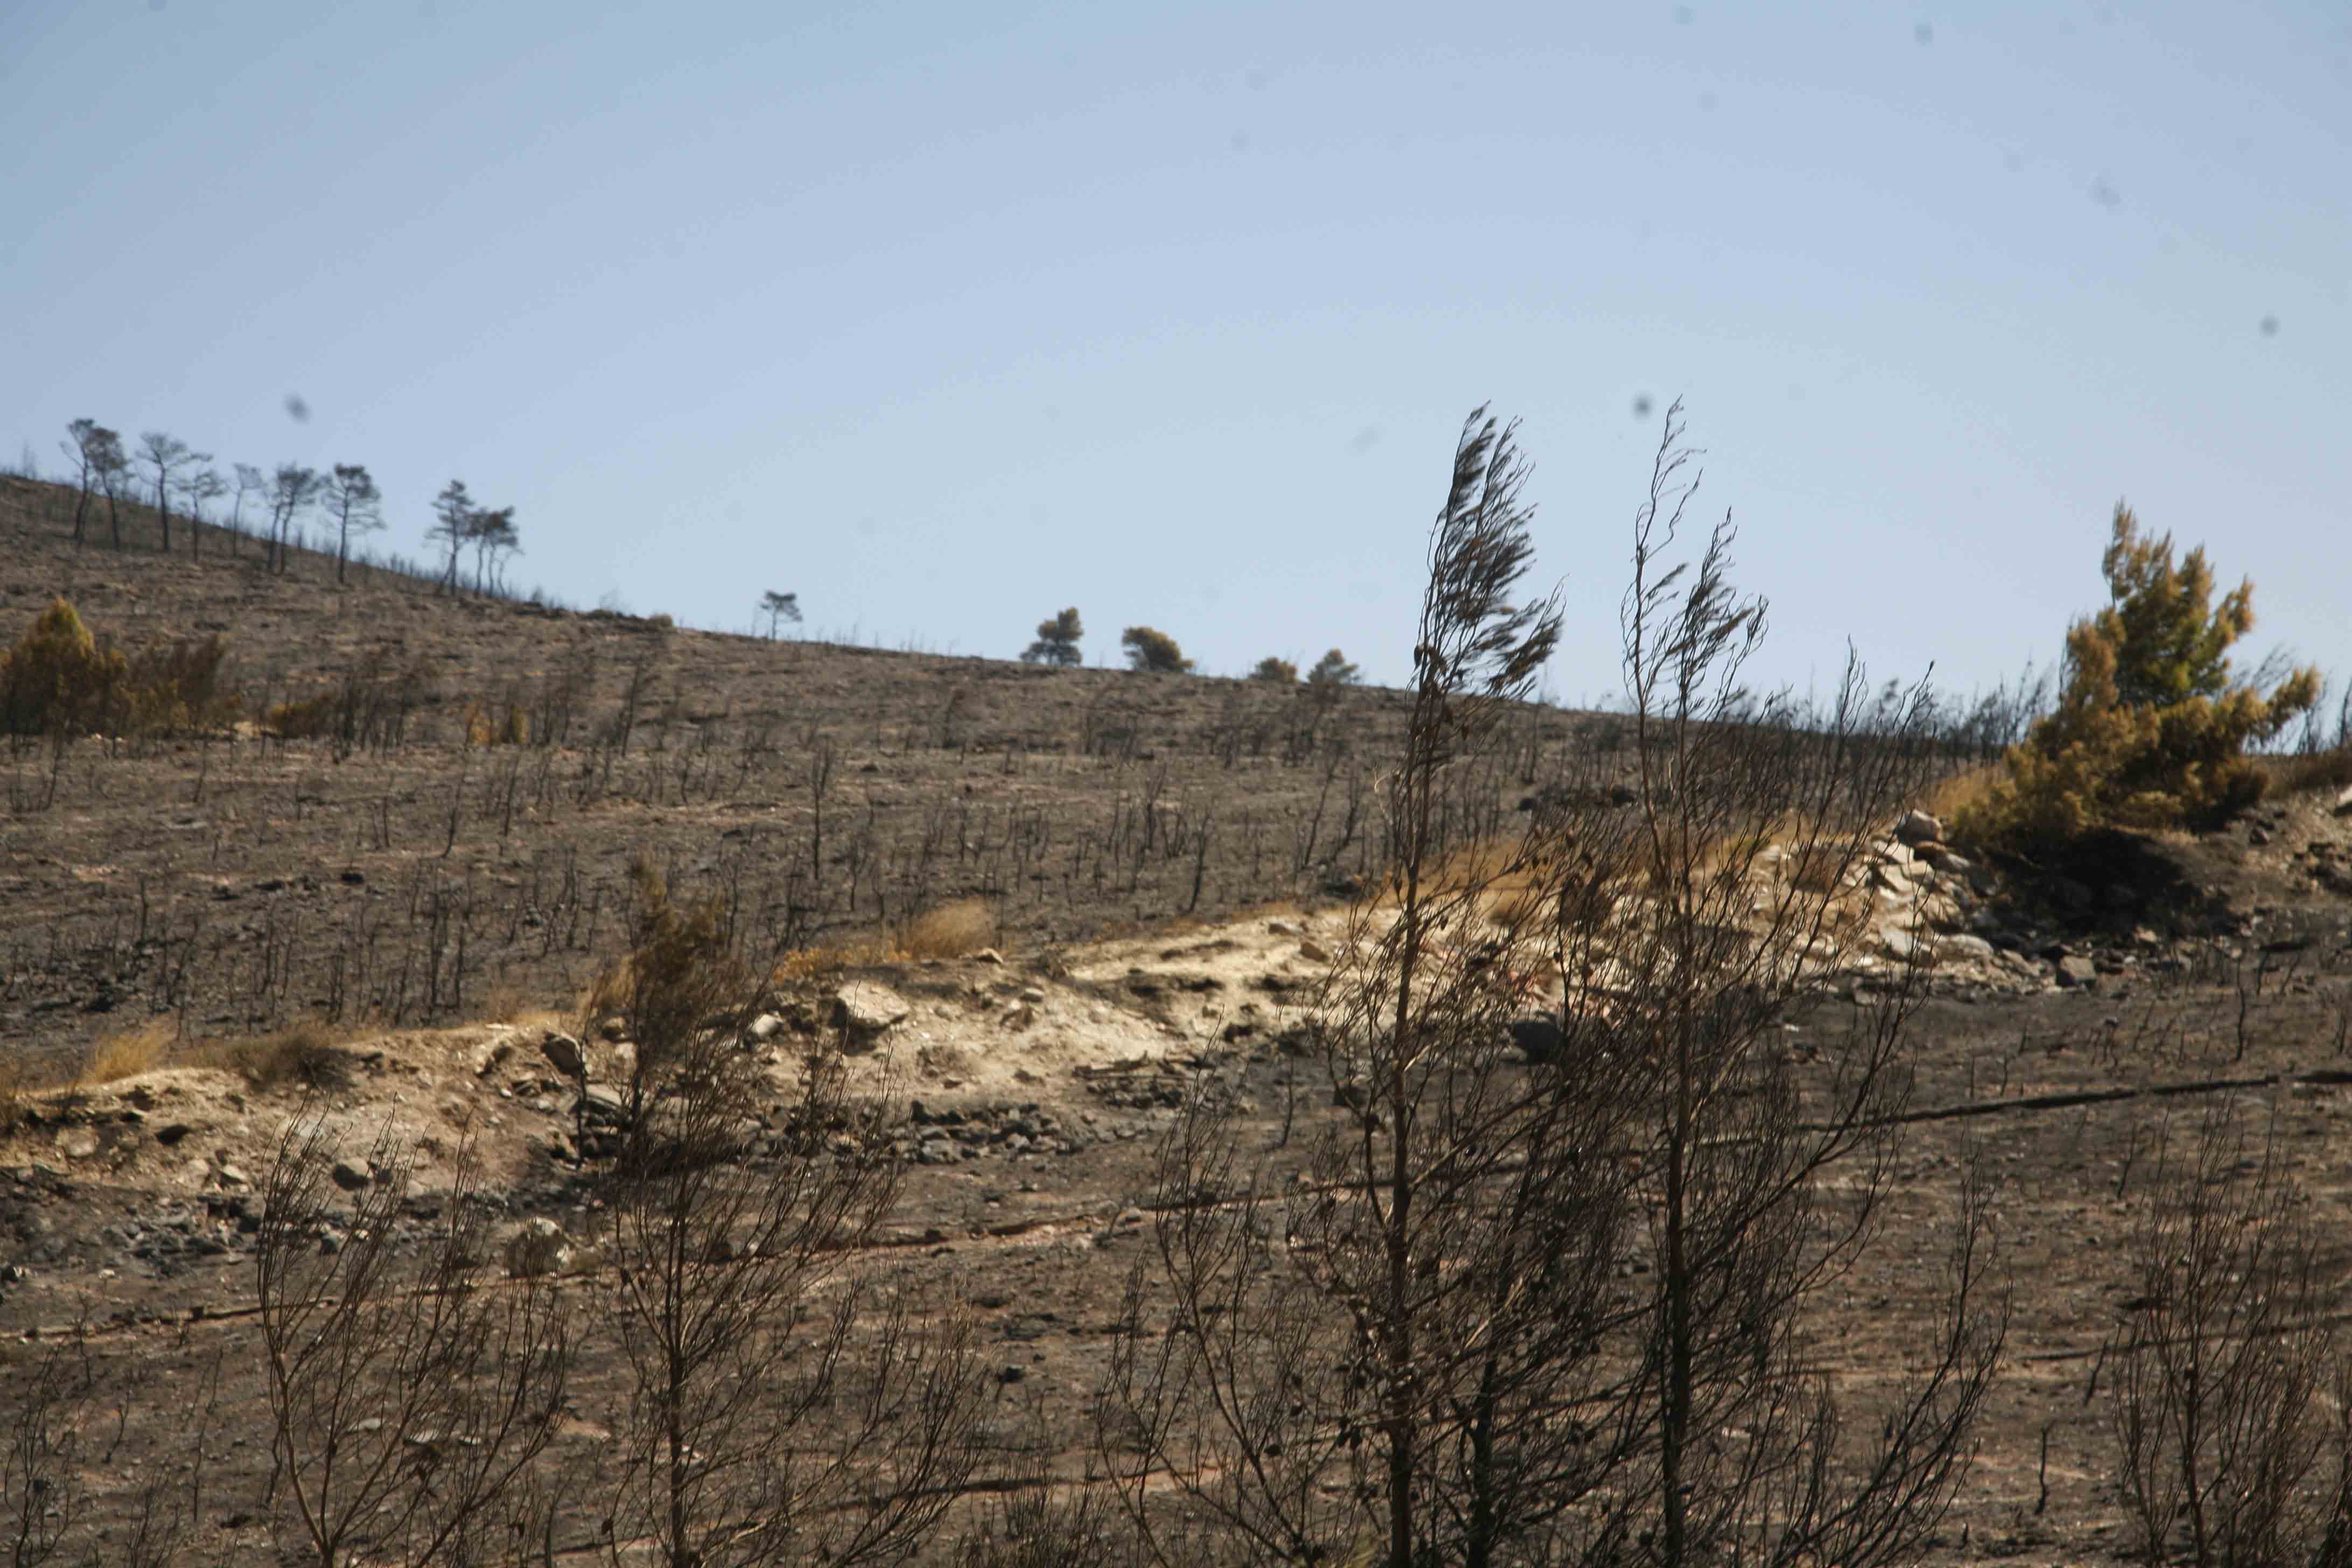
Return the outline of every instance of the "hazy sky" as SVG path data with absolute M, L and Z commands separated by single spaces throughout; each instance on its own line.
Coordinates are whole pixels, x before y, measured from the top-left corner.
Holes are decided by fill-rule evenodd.
M 1214 673 L 1338 645 L 1387 681 L 1407 670 L 1424 542 L 1462 416 L 1480 401 L 1524 420 L 1543 571 L 1564 579 L 1570 626 L 1551 684 L 1570 700 L 1612 690 L 1628 529 L 1665 401 L 1685 397 L 1713 514 L 1736 511 L 1746 582 L 1775 603 L 1768 677 L 1825 679 L 1850 637 L 1878 672 L 1989 680 L 2056 647 L 2065 619 L 2099 600 L 2098 558 L 2116 499 L 2256 581 L 2257 637 L 2352 672 L 2352 12 L 2340 4 L 1613 5 L 901 5 L 0 0 L 0 454 L 29 441 L 49 468 L 68 419 L 174 432 L 226 461 L 370 464 L 388 494 L 392 547 L 414 552 L 446 479 L 519 512 L 520 583 L 740 630 L 762 588 L 797 591 L 814 633 L 1006 657 L 1062 605 L 1083 610 L 1090 661 L 1115 660 L 1123 625 L 1159 626 Z

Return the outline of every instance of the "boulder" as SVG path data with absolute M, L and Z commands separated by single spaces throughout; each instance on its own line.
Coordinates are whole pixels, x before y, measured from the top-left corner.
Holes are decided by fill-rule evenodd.
M 555 1221 L 542 1216 L 528 1220 L 509 1240 L 506 1250 L 506 1266 L 510 1278 L 528 1279 L 562 1271 L 572 1262 L 572 1253 L 567 1235 Z
M 542 1056 L 558 1071 L 573 1081 L 583 1081 L 587 1073 L 586 1058 L 580 1042 L 569 1036 L 554 1031 L 547 1031 L 541 1038 L 540 1047 Z
M 1901 925 L 1890 924 L 1879 928 L 1878 942 L 1881 951 L 1889 958 L 1899 963 L 1908 964 L 1927 955 L 1919 937 L 1912 931 Z
M 871 982 L 853 982 L 841 986 L 834 995 L 832 1024 L 853 1040 L 869 1043 L 899 1024 L 909 1013 L 909 1005 L 888 987 Z
M 2333 814 L 2338 816 L 2352 816 L 2352 785 L 2347 785 L 2336 797 L 2331 809 Z
M 1510 1020 L 1507 1028 L 1513 1041 L 1530 1063 L 1545 1063 L 1556 1058 L 1563 1043 L 1563 1035 L 1558 1019 L 1549 1016 L 1530 1015 Z
M 363 1191 L 373 1184 L 373 1176 L 369 1169 L 352 1161 L 338 1161 L 331 1168 L 331 1176 L 337 1186 L 347 1192 Z
M 1944 826 L 1939 819 L 1925 812 L 1915 809 L 1907 812 L 1895 823 L 1894 830 L 1896 837 L 1906 844 L 1914 845 L 1942 841 L 1945 836 Z
M 1981 937 L 1965 933 L 1944 935 L 1937 942 L 1936 950 L 1939 957 L 1943 960 L 1990 963 L 1995 961 L 1996 952 L 1990 942 Z
M 764 1043 L 774 1037 L 783 1027 L 783 1020 L 774 1014 L 763 1013 L 752 1019 L 744 1031 L 746 1038 L 754 1043 Z
M 2078 955 L 2068 955 L 2059 958 L 2056 964 L 2056 978 L 2060 986 L 2070 988 L 2087 986 L 2096 983 L 2097 968 L 2091 959 Z
M 1932 843 L 1920 847 L 1916 852 L 1918 857 L 1938 871 L 1951 876 L 1966 878 L 1975 869 L 1974 863 L 1942 843 Z

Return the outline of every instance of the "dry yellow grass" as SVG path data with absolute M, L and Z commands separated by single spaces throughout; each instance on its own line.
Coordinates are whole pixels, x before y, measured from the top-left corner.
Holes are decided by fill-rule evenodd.
M 260 1036 L 205 1041 L 184 1058 L 194 1064 L 236 1072 L 256 1089 L 267 1089 L 293 1079 L 316 1086 L 333 1075 L 339 1056 L 335 1047 L 352 1034 L 311 1020 Z
M 155 1018 L 126 1033 L 107 1036 L 91 1045 L 76 1081 L 85 1086 L 108 1084 L 152 1071 L 163 1065 L 177 1037 L 173 1023 L 168 1018 Z
M 900 955 L 909 959 L 947 959 L 965 956 L 994 943 L 997 926 L 994 912 L 985 899 L 970 898 L 932 909 L 910 921 L 898 931 L 894 944 Z
M 1982 802 L 2005 772 L 2005 764 L 1987 763 L 1963 770 L 1940 780 L 1929 792 L 1921 808 L 1950 826 L 1955 817 L 1963 811 Z
M 2271 793 L 2286 796 L 2319 791 L 2336 792 L 2352 784 L 2352 747 L 2341 747 L 2318 752 L 2259 758 L 2256 764 L 2269 779 Z
M 844 937 L 794 950 L 784 956 L 771 972 L 771 984 L 782 984 L 828 974 L 849 968 L 887 963 L 898 953 L 888 938 L 875 932 Z

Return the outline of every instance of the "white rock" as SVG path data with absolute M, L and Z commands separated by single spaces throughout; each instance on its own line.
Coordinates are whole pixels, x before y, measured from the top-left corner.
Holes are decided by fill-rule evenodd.
M 1939 819 L 1923 811 L 1912 810 L 1905 814 L 1896 823 L 1894 830 L 1896 837 L 1906 843 L 1915 844 L 1943 840 L 1945 832 L 1944 826 Z
M 833 1024 L 856 1038 L 869 1039 L 883 1034 L 904 1019 L 909 1012 L 909 1004 L 887 987 L 872 982 L 853 982 L 842 986 L 834 996 Z
M 1946 960 L 1990 963 L 1995 962 L 1996 951 L 1988 941 L 1979 936 L 1963 933 L 1944 935 L 1937 942 L 1936 950 L 1939 957 Z
M 751 1022 L 745 1031 L 746 1037 L 754 1043 L 766 1043 L 783 1028 L 783 1021 L 774 1014 L 761 1013 Z

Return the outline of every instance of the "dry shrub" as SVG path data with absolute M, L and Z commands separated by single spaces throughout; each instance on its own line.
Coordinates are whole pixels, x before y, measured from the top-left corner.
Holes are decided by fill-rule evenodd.
M 583 1016 L 583 1026 L 607 1016 L 617 1017 L 636 1048 L 628 1090 L 632 1119 L 688 1064 L 701 1037 L 713 1030 L 735 1033 L 760 993 L 730 948 L 715 901 L 683 908 L 672 900 L 660 872 L 642 857 L 632 864 L 631 952 L 604 970 L 591 988 Z
M 1948 824 L 1965 812 L 1979 807 L 2001 775 L 1998 764 L 1982 764 L 1960 770 L 1939 780 L 1928 793 L 1921 809 Z
M 0 1134 L 13 1131 L 23 1116 L 26 1100 L 36 1088 L 35 1076 L 27 1064 L 19 1058 L 0 1058 Z
M 465 717 L 466 742 L 471 747 L 485 748 L 499 744 L 526 746 L 531 743 L 530 717 L 521 705 L 511 700 L 486 702 L 478 700 L 468 702 Z
M 2337 792 L 2352 784 L 2352 746 L 2339 746 L 2328 750 L 2260 759 L 2259 765 L 2274 791 L 2288 795 L 2320 791 Z
M 183 640 L 131 657 L 127 669 L 128 727 L 143 734 L 176 734 L 215 729 L 235 723 L 241 708 L 240 698 L 225 685 L 229 645 L 217 635 L 200 640 Z
M 343 1037 L 321 1022 L 305 1021 L 265 1035 L 206 1042 L 189 1058 L 198 1065 L 236 1072 L 256 1089 L 266 1089 L 289 1081 L 299 1081 L 310 1087 L 327 1087 L 341 1077 L 344 1058 L 337 1047 Z
M 265 728 L 281 738 L 289 740 L 316 738 L 332 732 L 341 705 L 337 693 L 327 692 L 310 698 L 290 700 L 272 707 L 267 714 Z
M 834 975 L 846 970 L 888 963 L 900 955 L 900 951 L 885 934 L 871 932 L 844 936 L 794 949 L 772 967 L 771 984 L 783 985 Z
M 908 922 L 898 933 L 896 947 L 904 957 L 915 960 L 961 958 L 993 943 L 997 923 L 992 908 L 984 899 L 970 898 L 935 908 Z
M 175 1039 L 176 1028 L 169 1018 L 155 1018 L 126 1033 L 107 1036 L 92 1045 L 77 1080 L 86 1086 L 102 1085 L 142 1075 L 163 1066 Z

